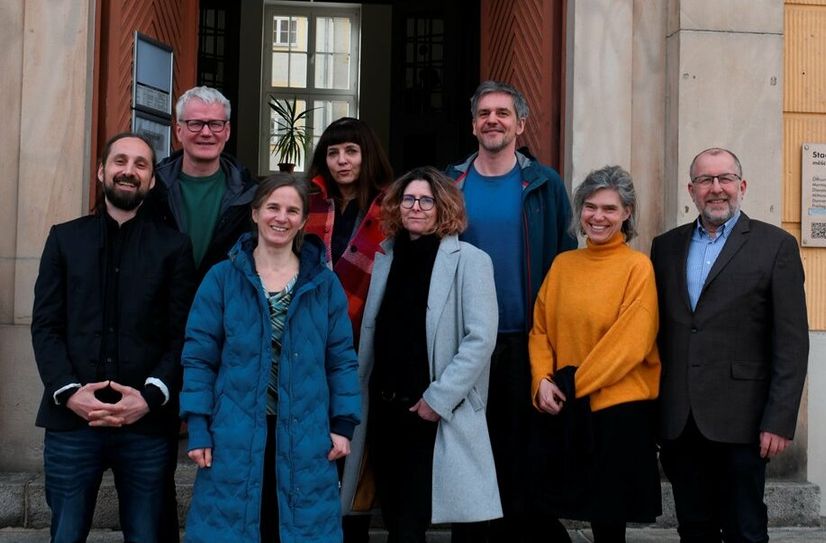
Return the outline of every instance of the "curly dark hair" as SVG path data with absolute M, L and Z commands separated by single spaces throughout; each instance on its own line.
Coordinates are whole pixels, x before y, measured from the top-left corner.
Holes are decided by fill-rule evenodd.
M 437 169 L 428 166 L 413 169 L 395 181 L 386 191 L 382 204 L 381 215 L 383 228 L 388 237 L 394 237 L 404 228 L 402 224 L 400 206 L 404 191 L 408 184 L 413 181 L 420 180 L 428 182 L 435 199 L 436 221 L 434 232 L 440 238 L 450 235 L 458 234 L 464 231 L 467 225 L 467 215 L 462 194 L 451 179 Z

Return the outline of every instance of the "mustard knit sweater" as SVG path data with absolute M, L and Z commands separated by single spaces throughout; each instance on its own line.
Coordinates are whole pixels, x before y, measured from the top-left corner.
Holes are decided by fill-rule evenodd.
M 531 394 L 536 406 L 536 395 L 542 379 L 553 376 L 554 371 L 569 365 L 578 366 L 575 381 L 577 398 L 590 395 L 590 408 L 595 411 L 626 402 L 657 398 L 659 390 L 660 361 L 656 343 L 658 327 L 658 305 L 653 267 L 647 256 L 628 247 L 621 232 L 602 245 L 588 244 L 587 248 L 562 253 L 556 257 L 541 287 L 534 309 L 534 324 L 529 337 L 529 346 L 532 376 Z

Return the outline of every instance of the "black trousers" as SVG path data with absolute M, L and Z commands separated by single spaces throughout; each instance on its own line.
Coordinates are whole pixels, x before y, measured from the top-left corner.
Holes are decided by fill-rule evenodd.
M 279 524 L 279 516 L 277 498 L 277 488 L 275 466 L 275 457 L 276 415 L 267 415 L 267 439 L 265 448 L 264 467 L 261 504 L 260 525 L 261 543 L 280 543 Z
M 570 539 L 565 529 L 557 519 L 549 517 L 547 511 L 536 511 L 529 498 L 532 492 L 530 486 L 535 483 L 529 463 L 528 449 L 532 441 L 531 433 L 540 430 L 539 413 L 533 408 L 530 396 L 531 377 L 526 333 L 499 334 L 492 358 L 487 416 L 490 437 L 504 517 L 490 522 L 488 540 L 492 543 L 569 543 Z
M 767 508 L 763 501 L 765 482 L 766 460 L 759 456 L 759 444 L 731 444 L 710 441 L 701 434 L 691 415 L 683 432 L 676 440 L 663 440 L 660 459 L 664 472 L 672 484 L 680 535 L 682 543 L 707 543 L 724 541 L 728 543 L 762 543 L 768 541 L 767 522 Z
M 388 543 L 426 543 L 425 534 L 430 525 L 431 513 L 433 451 L 438 423 L 426 421 L 408 410 L 413 401 L 384 401 L 378 397 L 372 397 L 370 404 L 370 451 L 376 482 L 377 493 L 385 526 L 388 532 Z
M 372 398 L 370 411 L 371 458 L 376 480 L 376 487 L 385 526 L 388 531 L 388 543 L 425 543 L 431 517 L 433 452 L 438 423 L 425 421 L 416 414 L 408 411 L 412 402 L 384 401 L 378 398 Z M 452 543 L 484 543 L 487 539 L 487 523 L 453 523 L 451 539 Z M 354 519 L 362 518 L 354 515 Z

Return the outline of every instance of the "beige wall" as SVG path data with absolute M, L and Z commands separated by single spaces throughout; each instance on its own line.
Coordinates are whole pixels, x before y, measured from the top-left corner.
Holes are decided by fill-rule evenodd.
M 0 125 L 0 322 L 0 428 L 4 436 L 0 443 L 0 470 L 37 469 L 41 463 L 40 451 L 41 433 L 33 428 L 36 406 L 42 391 L 32 354 L 28 328 L 33 298 L 33 287 L 43 243 L 51 225 L 79 216 L 85 208 L 89 179 L 89 145 L 93 54 L 94 0 L 56 2 L 44 0 L 5 0 L 0 7 L 0 95 L 5 110 L 4 120 Z
M 665 36 L 666 14 L 665 4 L 660 0 L 571 0 L 568 6 L 566 106 L 565 135 L 565 182 L 575 189 L 590 171 L 608 165 L 620 165 L 632 174 L 637 192 L 640 236 L 631 244 L 647 253 L 652 238 L 662 228 L 662 183 L 664 155 L 665 77 Z
M 17 220 L 17 182 L 19 175 L 20 135 L 20 120 L 23 62 L 23 32 L 24 0 L 10 0 L 0 4 L 0 73 L 5 74 L 0 80 L 0 100 L 4 105 L 6 116 L 4 122 L 0 123 L 0 150 L 0 323 L 11 323 L 14 319 L 14 280 Z
M 729 148 L 740 157 L 745 177 L 750 182 L 742 208 L 751 216 L 778 225 L 781 221 L 781 185 L 782 109 L 783 15 L 782 4 L 774 0 L 694 0 L 690 1 L 668 0 L 667 57 L 668 88 L 666 130 L 665 222 L 668 228 L 696 218 L 696 210 L 686 190 L 690 162 L 699 150 L 714 146 Z

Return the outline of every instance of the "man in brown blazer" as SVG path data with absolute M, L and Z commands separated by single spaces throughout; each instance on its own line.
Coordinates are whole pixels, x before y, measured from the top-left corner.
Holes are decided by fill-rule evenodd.
M 750 542 L 768 542 L 766 506 L 763 502 L 766 463 L 785 449 L 793 437 L 806 370 L 809 344 L 803 268 L 796 239 L 781 229 L 750 218 L 739 209 L 747 186 L 738 157 L 726 149 L 712 148 L 700 152 L 691 163 L 688 190 L 700 214 L 697 220 L 670 231 L 654 239 L 651 254 L 657 280 L 660 311 L 659 349 L 662 360 L 660 400 L 661 462 L 673 488 L 681 542 Z

